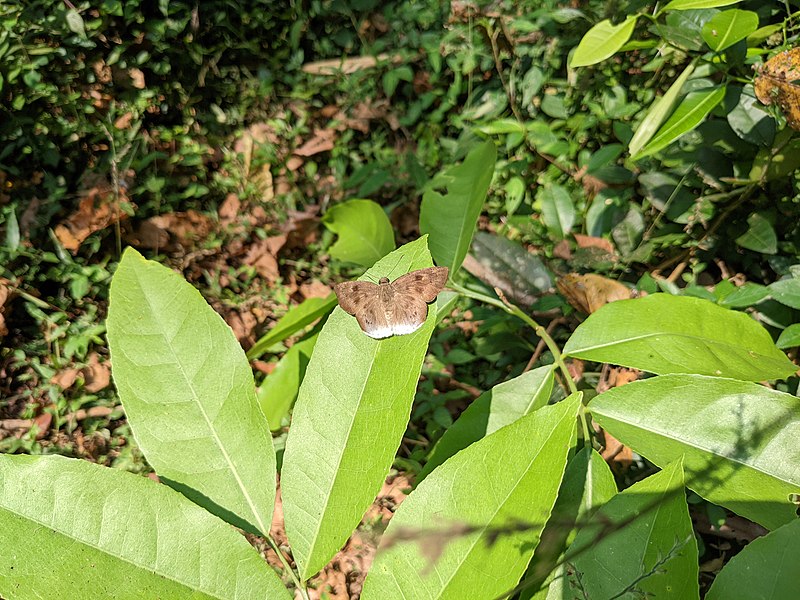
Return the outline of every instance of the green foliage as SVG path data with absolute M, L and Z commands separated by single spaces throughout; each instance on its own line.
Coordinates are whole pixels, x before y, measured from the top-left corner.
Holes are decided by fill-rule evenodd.
M 336 242 L 329 250 L 332 258 L 367 268 L 390 252 L 395 249 L 394 232 L 388 218 L 380 205 L 370 200 L 354 199 L 334 206 L 326 214 L 323 220 L 324 225 L 339 236 Z
M 84 599 L 107 597 L 127 598 L 158 597 L 226 598 L 240 600 L 290 598 L 281 581 L 245 539 L 226 524 L 176 492 L 141 476 L 57 456 L 0 456 L 0 518 L 3 524 L 0 535 L 4 548 L 13 548 L 0 572 L 0 591 L 6 598 L 61 597 Z
M 111 290 L 111 306 L 108 319 L 108 334 L 114 369 L 114 380 L 138 444 L 153 467 L 173 486 L 215 514 L 253 532 L 267 533 L 270 527 L 275 495 L 272 476 L 275 472 L 275 457 L 267 422 L 257 404 L 252 374 L 240 345 L 221 317 L 210 309 L 198 292 L 171 270 L 144 258 L 130 247 L 119 264 Z M 182 432 L 161 417 L 166 409 L 182 424 Z M 244 436 L 248 441 L 246 448 L 239 443 Z

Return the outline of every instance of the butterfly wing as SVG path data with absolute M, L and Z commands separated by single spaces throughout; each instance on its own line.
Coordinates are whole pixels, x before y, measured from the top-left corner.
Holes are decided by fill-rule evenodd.
M 448 267 L 432 267 L 411 272 L 395 280 L 391 285 L 394 292 L 393 296 L 391 322 L 393 334 L 400 335 L 412 333 L 422 326 L 427 316 L 427 303 L 432 302 L 443 288 L 446 282 L 448 274 Z
M 379 286 L 371 282 L 359 281 L 350 281 L 337 284 L 333 287 L 339 302 L 343 310 L 349 314 L 355 316 L 362 330 L 369 336 L 375 339 L 382 339 L 392 335 L 392 328 L 389 324 L 379 290 Z
M 396 280 L 391 284 L 395 294 L 410 294 L 426 303 L 432 302 L 443 288 L 447 280 L 449 270 L 447 267 L 430 267 L 405 274 Z

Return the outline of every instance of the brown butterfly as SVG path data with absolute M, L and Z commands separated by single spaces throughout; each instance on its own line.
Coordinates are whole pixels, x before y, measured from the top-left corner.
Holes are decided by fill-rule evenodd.
M 431 267 L 408 273 L 391 282 L 385 277 L 381 278 L 378 284 L 365 281 L 352 281 L 335 284 L 334 289 L 342 309 L 349 314 L 355 316 L 362 330 L 370 337 L 380 339 L 395 335 L 411 334 L 422 326 L 427 316 L 427 303 L 432 302 L 445 285 L 448 275 L 448 267 Z

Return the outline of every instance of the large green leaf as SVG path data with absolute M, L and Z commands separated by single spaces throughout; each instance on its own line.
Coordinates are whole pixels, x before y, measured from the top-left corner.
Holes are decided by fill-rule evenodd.
M 434 189 L 429 189 L 424 193 L 420 209 L 420 231 L 430 236 L 429 243 L 431 253 L 437 265 L 449 267 L 451 278 L 458 271 L 468 251 L 495 167 L 496 149 L 493 142 L 487 141 L 472 150 L 462 164 L 450 168 L 435 178 L 433 184 L 437 187 L 446 186 L 447 194 L 443 195 Z
M 796 518 L 795 507 L 787 497 L 800 488 L 800 444 L 797 439 L 800 428 L 800 398 L 752 383 L 701 376 L 669 375 L 636 382 L 609 391 L 595 398 L 589 405 L 595 419 L 616 438 L 657 465 L 663 466 L 683 456 L 687 473 L 687 486 L 709 500 L 770 528 L 775 528 Z
M 598 510 L 588 525 L 582 528 L 571 547 L 573 551 L 591 544 L 590 548 L 570 562 L 569 587 L 583 589 L 586 598 L 638 597 L 671 598 L 690 600 L 699 598 L 698 573 L 698 553 L 684 492 L 684 476 L 679 459 L 660 472 L 632 486 L 616 496 Z M 639 593 L 619 594 L 634 584 Z
M 322 221 L 325 226 L 339 236 L 336 242 L 329 251 L 332 258 L 364 267 L 370 267 L 378 260 L 395 249 L 394 233 L 391 224 L 382 207 L 373 201 L 364 199 L 354 199 L 334 206 L 327 211 Z
M 551 366 L 545 366 L 528 372 L 510 380 L 497 385 L 477 398 L 447 430 L 435 446 L 427 463 L 417 478 L 417 483 L 421 482 L 429 473 L 459 451 L 478 440 L 525 415 L 547 404 L 553 385 L 553 370 Z
M 279 578 L 244 538 L 225 523 L 167 487 L 140 476 L 78 460 L 54 456 L 41 457 L 0 455 L 0 595 L 9 599 L 125 599 L 158 598 L 235 599 L 241 600 L 291 598 Z
M 261 356 L 273 345 L 284 340 L 305 328 L 332 310 L 337 304 L 336 296 L 332 293 L 326 298 L 311 297 L 305 300 L 300 304 L 291 308 L 270 330 L 267 334 L 260 338 L 247 352 L 247 357 L 252 360 Z
M 615 25 L 608 18 L 595 25 L 583 36 L 570 61 L 570 68 L 574 68 L 596 64 L 610 57 L 622 48 L 630 38 L 634 30 L 637 19 L 637 15 L 630 15 L 622 22 Z
M 336 307 L 320 333 L 296 402 L 284 457 L 281 481 L 286 530 L 301 576 L 305 579 L 323 567 L 348 538 L 379 490 L 389 469 L 406 427 L 423 360 L 436 318 L 436 309 L 432 303 L 425 326 L 414 333 L 377 341 L 364 335 L 354 318 Z M 424 237 L 402 247 L 379 262 L 361 278 L 374 281 L 384 276 L 394 279 L 405 272 L 432 266 Z
M 746 38 L 752 33 L 758 29 L 759 18 L 757 13 L 745 10 L 729 9 L 718 13 L 705 23 L 702 32 L 703 39 L 712 50 L 719 52 Z
M 800 310 L 800 278 L 790 278 L 774 282 L 768 286 L 771 296 L 776 300 L 781 303 L 796 309 Z
M 755 212 L 747 216 L 748 230 L 735 240 L 736 244 L 744 248 L 765 254 L 776 254 L 778 250 L 778 240 L 776 232 L 769 219 L 765 215 Z
M 587 447 L 569 461 L 553 512 L 542 535 L 541 543 L 537 548 L 527 574 L 528 581 L 521 582 L 527 585 L 520 594 L 520 600 L 538 600 L 568 598 L 569 588 L 566 564 L 562 562 L 557 568 L 553 568 L 563 557 L 563 551 L 572 545 L 577 534 L 577 524 L 586 522 L 596 509 L 610 500 L 618 493 L 614 477 L 608 465 L 598 452 Z
M 455 598 L 490 599 L 515 586 L 526 567 L 555 501 L 565 468 L 568 449 L 575 430 L 579 397 L 575 396 L 555 405 L 535 411 L 473 444 L 447 461 L 416 488 L 397 510 L 384 535 L 384 541 L 419 530 L 419 544 L 407 541 L 382 544 L 364 584 L 362 600 L 397 598 L 414 599 Z M 436 543 L 442 544 L 442 555 L 433 560 L 420 547 Z
M 725 86 L 710 89 L 692 92 L 682 99 L 672 115 L 647 144 L 637 153 L 630 158 L 635 161 L 658 152 L 686 133 L 696 128 L 705 118 L 723 99 L 725 95 Z
M 703 299 L 655 294 L 647 297 L 606 304 L 579 326 L 565 345 L 564 352 L 571 356 L 597 362 L 607 362 L 660 374 L 689 373 L 727 377 L 756 381 L 789 377 L 798 369 L 774 344 L 768 332 L 746 314 L 728 310 Z
M 265 535 L 269 532 L 275 495 L 275 456 L 268 424 L 257 403 L 252 373 L 243 351 L 231 330 L 219 315 L 210 308 L 197 290 L 172 271 L 128 248 L 125 252 L 112 281 L 107 329 L 115 383 L 137 444 L 162 479 L 210 511 L 236 525 Z
M 566 188 L 556 184 L 540 187 L 537 196 L 537 202 L 541 203 L 542 218 L 549 231 L 560 237 L 567 235 L 572 229 L 575 219 L 575 206 Z
M 706 596 L 706 600 L 728 600 L 732 598 L 739 600 L 782 600 L 800 598 L 800 519 L 796 519 L 765 536 L 752 541 L 725 566 L 717 575 Z

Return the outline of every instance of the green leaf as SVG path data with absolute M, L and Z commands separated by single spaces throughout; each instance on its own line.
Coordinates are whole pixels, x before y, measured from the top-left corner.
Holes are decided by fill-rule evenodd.
M 750 181 L 762 183 L 784 178 L 788 175 L 793 174 L 800 166 L 800 138 L 794 137 L 794 131 L 790 126 L 776 133 L 772 147 L 761 148 L 753 161 L 751 170 L 748 176 Z
M 18 222 L 15 211 L 13 208 L 7 213 L 6 228 L 6 240 L 5 245 L 11 252 L 15 252 L 18 248 L 20 243 L 20 231 Z
M 282 426 L 282 420 L 287 415 L 297 396 L 316 342 L 318 334 L 313 333 L 292 345 L 280 360 L 274 369 L 264 380 L 257 392 L 259 404 L 273 431 L 279 430 Z
M 579 584 L 587 598 L 636 597 L 632 594 L 620 594 L 639 577 L 636 587 L 642 597 L 663 598 L 672 597 L 684 600 L 699 599 L 698 572 L 698 553 L 684 492 L 684 476 L 680 458 L 667 466 L 659 473 L 651 476 L 620 493 L 597 511 L 591 523 L 581 530 L 571 548 L 582 548 L 588 544 L 590 548 L 570 562 L 569 587 L 574 590 Z M 607 530 L 615 524 L 620 524 L 618 529 Z
M 639 152 L 630 158 L 635 161 L 655 153 L 666 147 L 681 136 L 697 127 L 714 108 L 721 102 L 725 95 L 725 87 L 693 92 L 689 93 L 680 103 L 675 111 L 659 130 L 649 143 Z
M 566 355 L 593 361 L 611 363 L 661 374 L 687 373 L 722 376 L 754 381 L 790 377 L 798 369 L 774 344 L 768 332 L 748 315 L 728 310 L 703 299 L 654 294 L 647 297 L 610 303 L 603 306 L 579 326 L 563 348 Z
M 795 507 L 787 497 L 800 486 L 800 473 L 795 466 L 800 463 L 800 447 L 797 442 L 797 432 L 800 425 L 800 401 L 797 397 L 748 382 L 700 376 L 669 375 L 636 382 L 610 390 L 595 398 L 589 405 L 594 418 L 617 439 L 657 465 L 664 466 L 683 456 L 687 474 L 687 486 L 705 498 L 771 529 L 795 519 Z
M 308 298 L 298 305 L 293 307 L 274 325 L 270 331 L 256 342 L 247 353 L 247 358 L 252 360 L 260 357 L 272 346 L 288 338 L 311 324 L 328 313 L 336 306 L 337 302 L 335 294 L 331 293 L 327 298 Z
M 395 249 L 394 233 L 391 224 L 382 207 L 371 200 L 356 199 L 332 206 L 322 219 L 324 225 L 340 237 L 329 251 L 332 258 L 364 267 L 369 267 L 385 255 Z
M 487 232 L 477 231 L 470 254 L 478 265 L 473 265 L 471 260 L 465 267 L 470 273 L 480 278 L 491 278 L 490 284 L 495 287 L 500 287 L 511 300 L 525 306 L 533 304 L 541 294 L 553 287 L 552 276 L 540 258 L 528 251 L 517 242 Z
M 770 117 L 756 97 L 752 85 L 747 85 L 740 92 L 736 106 L 727 114 L 727 121 L 739 138 L 762 147 L 770 147 L 774 140 L 776 127 L 774 119 Z
M 541 208 L 543 221 L 550 231 L 555 233 L 561 237 L 566 236 L 571 230 L 575 220 L 575 208 L 569 193 L 566 189 L 558 185 L 552 184 L 552 185 L 540 187 L 537 196 L 537 201 L 541 202 Z
M 630 15 L 622 23 L 615 25 L 608 19 L 602 21 L 593 26 L 582 38 L 570 61 L 570 68 L 574 68 L 596 64 L 608 58 L 620 50 L 630 38 L 636 25 L 637 15 Z
M 407 599 L 454 598 L 494 598 L 514 586 L 525 569 L 555 502 L 566 464 L 567 452 L 575 432 L 577 410 L 580 398 L 576 395 L 558 404 L 540 409 L 491 434 L 452 457 L 420 484 L 400 506 L 390 523 L 364 585 L 362 599 L 368 600 L 403 597 Z M 401 542 L 393 536 L 415 531 L 444 540 L 441 556 L 433 560 L 419 549 L 422 544 Z M 529 524 L 523 529 L 513 527 L 520 523 Z M 511 530 L 496 536 L 508 526 Z
M 528 587 L 520 593 L 520 600 L 545 600 L 549 597 L 569 598 L 568 587 L 567 566 L 563 563 L 556 567 L 565 552 L 573 543 L 578 531 L 576 524 L 586 522 L 596 509 L 611 500 L 618 493 L 614 477 L 608 465 L 599 453 L 588 447 L 582 450 L 568 463 L 555 506 L 542 535 L 542 540 L 535 553 L 524 582 Z
M 420 231 L 430 236 L 430 251 L 437 265 L 449 267 L 451 279 L 459 269 L 469 249 L 481 210 L 494 172 L 496 157 L 496 148 L 490 140 L 471 150 L 462 164 L 450 168 L 433 180 L 446 186 L 448 194 L 444 196 L 431 188 L 424 193 L 420 209 Z
M 759 213 L 754 213 L 749 216 L 747 220 L 749 227 L 748 231 L 735 240 L 738 245 L 744 248 L 765 254 L 777 254 L 777 236 L 773 227 L 767 218 L 763 215 Z
M 734 308 L 743 308 L 755 305 L 769 296 L 769 289 L 765 286 L 758 284 L 747 282 L 730 293 L 719 301 L 719 305 Z
M 746 38 L 758 29 L 758 15 L 754 12 L 745 10 L 731 9 L 720 12 L 711 18 L 703 27 L 702 36 L 707 45 L 714 51 L 719 52 Z
M 68 9 L 65 16 L 68 28 L 74 33 L 85 39 L 87 37 L 86 34 L 84 22 L 78 11 L 74 9 Z
M 681 74 L 672 84 L 664 95 L 654 101 L 646 115 L 637 128 L 629 144 L 629 153 L 636 156 L 651 139 L 673 109 L 680 93 L 684 85 L 694 70 L 694 62 L 687 65 Z
M 242 349 L 228 325 L 208 305 L 197 290 L 172 271 L 128 248 L 125 252 L 112 281 L 107 329 L 113 367 L 112 374 L 135 439 L 150 464 L 162 479 L 211 512 L 240 527 L 265 535 L 269 532 L 275 495 L 275 456 L 267 422 L 257 403 L 252 372 Z
M 733 557 L 717 575 L 706 596 L 706 600 L 726 600 L 733 598 L 740 600 L 783 600 L 793 598 L 800 598 L 800 578 L 798 574 L 800 567 L 800 519 L 796 519 L 765 536 L 749 542 L 745 548 Z
M 433 470 L 462 449 L 531 412 L 547 404 L 553 385 L 553 371 L 551 366 L 545 366 L 530 371 L 510 380 L 497 385 L 477 398 L 461 415 L 436 444 L 428 461 L 417 478 L 417 485 Z
M 776 281 L 768 286 L 771 296 L 779 302 L 792 308 L 800 310 L 800 279 L 793 278 Z
M 159 598 L 233 599 L 237 600 L 291 598 L 279 578 L 247 541 L 231 527 L 166 486 L 126 472 L 59 456 L 0 455 L 0 543 L 3 549 L 3 563 L 0 572 L 0 595 L 7 598 L 68 598 L 73 600 Z
M 423 360 L 436 318 L 435 305 L 431 305 L 425 326 L 413 334 L 375 340 L 364 334 L 353 317 L 336 307 L 319 335 L 296 402 L 284 457 L 281 482 L 286 531 L 302 578 L 306 579 L 323 567 L 345 542 L 378 492 L 388 472 L 406 427 Z M 360 279 L 374 281 L 384 276 L 394 279 L 406 272 L 432 265 L 424 237 L 402 247 L 380 261 Z
M 737 4 L 743 0 L 671 0 L 661 11 L 678 10 L 682 10 L 705 9 L 722 7 Z
M 776 343 L 777 347 L 783 349 L 796 347 L 800 346 L 800 323 L 796 324 L 793 324 L 782 331 Z

